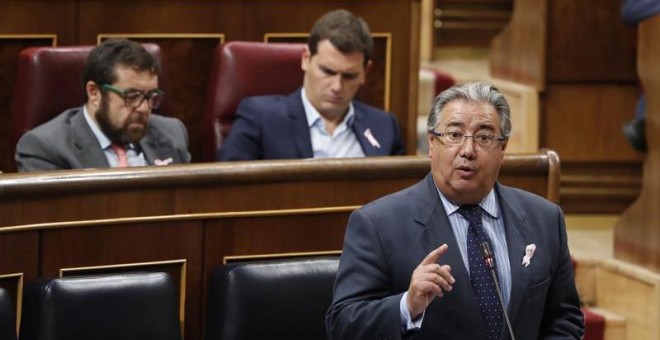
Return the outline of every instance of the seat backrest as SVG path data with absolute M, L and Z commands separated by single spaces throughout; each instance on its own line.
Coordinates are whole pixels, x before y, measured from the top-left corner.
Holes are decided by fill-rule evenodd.
M 19 55 L 17 70 L 17 75 L 11 112 L 13 146 L 25 132 L 53 118 L 60 113 L 67 109 L 83 105 L 84 91 L 82 80 L 82 72 L 87 56 L 95 46 L 66 46 L 62 47 L 33 47 L 23 50 Z M 154 55 L 160 56 L 160 49 L 158 45 L 152 44 L 144 44 L 145 48 Z
M 181 340 L 179 321 L 178 299 L 173 281 L 167 273 L 155 273 L 130 273 L 67 277 L 42 280 L 28 284 L 24 295 L 20 333 L 20 340 L 85 340 L 89 339 L 104 340 Z
M 16 340 L 16 332 L 15 315 L 12 303 L 11 298 L 8 292 L 2 288 L 0 288 L 0 340 Z
M 249 96 L 275 94 L 289 94 L 302 85 L 304 73 L 301 68 L 301 61 L 304 44 L 247 42 L 243 41 L 235 41 L 220 45 L 216 48 L 208 88 L 205 111 L 204 126 L 203 157 L 205 161 L 214 161 L 222 141 L 227 135 L 233 123 L 237 106 L 242 99 Z
M 325 314 L 332 300 L 333 288 L 339 261 L 338 257 L 314 257 L 258 262 L 245 262 L 226 265 L 215 270 L 211 278 L 208 304 L 206 340 L 273 339 L 326 339 L 325 324 Z

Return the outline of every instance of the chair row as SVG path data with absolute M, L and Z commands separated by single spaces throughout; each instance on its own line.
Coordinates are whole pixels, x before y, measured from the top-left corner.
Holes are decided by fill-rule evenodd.
M 201 130 L 203 134 L 203 161 L 213 161 L 223 138 L 226 137 L 233 123 L 235 111 L 241 99 L 250 96 L 266 94 L 287 94 L 292 92 L 302 84 L 303 73 L 300 67 L 300 62 L 303 50 L 303 44 L 247 42 L 236 41 L 219 45 L 215 50 Z M 12 142 L 14 146 L 20 137 L 27 131 L 51 119 L 68 108 L 80 106 L 84 103 L 84 90 L 81 83 L 83 67 L 88 54 L 94 46 L 69 46 L 65 47 L 31 47 L 20 52 L 11 116 Z M 152 55 L 161 56 L 161 51 L 158 45 L 148 43 L 144 46 Z M 166 98 L 161 111 L 167 115 L 172 104 Z M 160 86 L 167 85 L 167 79 L 163 79 L 161 74 Z
M 166 272 L 136 272 L 87 276 L 75 276 L 41 280 L 29 283 L 24 294 L 20 332 L 20 340 L 46 339 L 53 340 L 113 339 L 138 340 L 177 340 L 182 338 L 176 290 L 173 280 Z M 331 302 L 333 285 L 339 261 L 336 257 L 312 257 L 231 263 L 215 270 L 210 279 L 206 324 L 206 340 L 285 338 L 290 339 L 325 339 L 324 315 Z M 0 340 L 15 340 L 13 312 L 8 294 L 0 288 Z

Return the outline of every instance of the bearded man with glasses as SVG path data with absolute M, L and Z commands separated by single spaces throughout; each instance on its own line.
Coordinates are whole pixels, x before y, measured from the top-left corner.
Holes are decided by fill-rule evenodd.
M 158 88 L 158 77 L 160 70 L 160 61 L 139 44 L 125 39 L 108 39 L 93 49 L 88 56 L 83 71 L 83 87 L 86 103 L 81 107 L 70 109 L 22 136 L 16 147 L 16 162 L 19 171 L 31 171 L 155 165 L 191 162 L 188 150 L 188 135 L 185 127 L 180 120 L 152 114 L 152 110 L 159 107 L 164 97 L 164 92 Z

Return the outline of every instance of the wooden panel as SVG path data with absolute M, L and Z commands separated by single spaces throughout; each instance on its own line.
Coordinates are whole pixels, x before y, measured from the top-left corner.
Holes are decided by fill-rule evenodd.
M 23 273 L 26 279 L 33 279 L 38 277 L 39 249 L 39 231 L 12 232 L 10 229 L 0 229 L 0 274 L 19 273 Z
M 436 0 L 434 15 L 434 45 L 440 47 L 488 47 L 491 41 L 507 24 L 512 16 L 513 0 Z
M 533 87 L 541 91 L 545 88 L 546 78 L 546 20 L 548 0 L 515 0 L 514 11 L 509 25 L 496 37 L 492 41 L 489 60 L 490 64 L 490 72 L 493 77 L 521 83 Z
M 276 216 L 248 216 L 214 219 L 207 221 L 206 226 L 204 245 L 205 253 L 205 272 L 210 273 L 224 262 L 225 257 L 230 256 L 260 255 L 286 253 L 296 253 L 318 251 L 336 251 L 342 248 L 345 229 L 352 207 L 338 211 L 327 212 L 321 209 L 311 209 L 293 212 Z
M 490 57 L 490 70 L 493 77 L 533 86 L 538 91 L 540 112 L 539 119 L 539 147 L 552 149 L 558 152 L 566 166 L 562 174 L 562 206 L 568 211 L 578 213 L 618 213 L 634 200 L 639 187 L 630 178 L 639 173 L 641 157 L 630 147 L 622 132 L 623 123 L 633 118 L 638 92 L 634 71 L 634 57 L 631 50 L 631 30 L 623 25 L 620 16 L 620 0 L 552 0 L 515 0 L 514 13 L 509 26 L 493 40 Z M 595 175 L 585 181 L 584 169 L 589 169 Z
M 342 206 L 363 204 L 421 180 L 429 170 L 429 161 L 426 157 L 404 156 L 362 158 L 360 159 L 331 159 L 260 161 L 187 165 L 125 169 L 121 168 L 77 171 L 55 171 L 39 173 L 6 174 L 0 177 L 0 226 L 9 226 L 74 221 L 99 220 L 117 218 L 178 215 L 184 218 L 186 214 L 212 213 Z M 547 185 L 550 154 L 525 154 L 521 155 L 506 155 L 502 170 L 503 181 L 526 188 L 543 196 L 548 194 L 548 187 L 529 186 L 529 180 Z M 361 190 L 355 190 L 357 184 Z M 35 225 L 27 229 L 40 227 Z
M 639 43 L 638 66 L 640 78 L 647 94 L 646 125 L 646 134 L 648 149 L 644 161 L 642 190 L 638 199 L 622 215 L 615 229 L 615 257 L 641 265 L 660 273 L 660 208 L 660 176 L 660 112 L 660 65 L 658 61 L 660 54 L 660 14 L 641 23 L 639 33 Z
M 146 223 L 119 225 L 104 225 L 75 228 L 57 228 L 44 231 L 42 238 L 42 268 L 41 275 L 45 277 L 60 276 L 60 270 L 75 267 L 122 265 L 139 262 L 158 262 L 185 259 L 187 272 L 185 276 L 188 284 L 184 287 L 186 291 L 185 302 L 186 315 L 184 332 L 187 339 L 201 339 L 200 326 L 202 301 L 199 289 L 202 283 L 202 251 L 199 245 L 202 243 L 202 227 L 200 222 L 186 221 L 184 222 L 163 222 L 155 224 Z M 181 274 L 174 276 L 175 282 L 180 281 Z M 175 268 L 182 268 L 180 264 L 175 264 Z M 174 268 L 170 272 L 177 273 Z M 83 269 L 77 269 L 79 274 Z
M 13 99 L 14 83 L 16 78 L 17 60 L 19 52 L 24 48 L 32 46 L 50 46 L 54 44 L 65 45 L 74 43 L 75 39 L 76 19 L 75 5 L 77 0 L 52 1 L 48 0 L 0 0 L 0 141 L 0 172 L 15 172 L 14 156 L 15 146 L 12 141 L 10 130 L 11 123 L 10 108 Z
M 561 206 L 565 213 L 570 214 L 621 214 L 639 195 L 642 183 L 641 179 L 642 169 L 639 162 L 567 162 L 562 160 L 561 193 Z
M 595 162 L 600 161 L 638 161 L 642 158 L 630 147 L 621 130 L 623 123 L 633 118 L 637 91 L 635 85 L 609 85 L 578 84 L 574 85 L 550 85 L 542 99 L 542 117 L 541 146 L 551 148 L 559 153 L 563 161 Z
M 620 10 L 621 0 L 553 0 L 548 2 L 547 71 L 548 82 L 621 82 L 636 83 L 634 42 L 631 28 L 626 27 L 622 22 Z
M 621 261 L 611 260 L 601 262 L 596 272 L 596 301 L 603 308 L 618 314 L 625 318 L 626 324 L 626 339 L 637 339 L 660 340 L 660 274 L 634 266 Z M 612 294 L 612 292 L 625 292 L 625 294 Z

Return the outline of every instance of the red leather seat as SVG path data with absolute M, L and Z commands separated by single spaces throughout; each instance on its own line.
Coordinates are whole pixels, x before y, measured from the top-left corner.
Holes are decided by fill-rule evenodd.
M 73 46 L 69 47 L 34 47 L 23 50 L 19 56 L 17 74 L 11 115 L 12 121 L 12 136 L 14 145 L 25 132 L 49 120 L 65 110 L 83 104 L 84 90 L 82 84 L 82 72 L 85 60 L 93 46 Z
M 205 112 L 204 127 L 203 157 L 205 161 L 215 161 L 217 152 L 223 140 L 228 134 L 234 121 L 236 108 L 242 99 L 250 96 L 272 94 L 289 94 L 302 85 L 304 73 L 301 69 L 301 61 L 304 44 L 267 43 L 255 42 L 234 41 L 221 45 L 216 48 L 208 89 Z
M 68 46 L 64 47 L 34 47 L 23 50 L 19 55 L 17 76 L 11 113 L 13 146 L 25 132 L 53 118 L 64 110 L 84 104 L 84 88 L 82 82 L 82 72 L 86 58 L 94 46 Z M 160 49 L 158 45 L 152 44 L 144 44 L 145 48 L 154 55 L 160 56 Z

